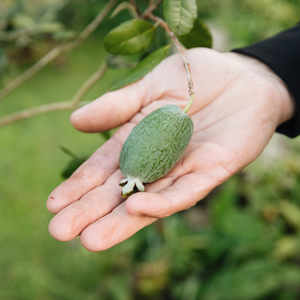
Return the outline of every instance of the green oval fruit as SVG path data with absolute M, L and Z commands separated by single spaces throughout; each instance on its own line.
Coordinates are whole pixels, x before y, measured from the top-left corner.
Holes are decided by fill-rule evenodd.
M 191 139 L 193 131 L 193 123 L 191 118 L 177 105 L 165 105 L 151 113 L 135 126 L 123 145 L 120 156 L 119 161 L 121 172 L 126 178 L 121 181 L 120 185 L 125 187 L 122 190 L 122 196 L 127 197 L 131 195 L 136 188 L 140 191 L 144 191 L 143 183 L 147 183 L 154 182 L 168 173 L 179 160 Z

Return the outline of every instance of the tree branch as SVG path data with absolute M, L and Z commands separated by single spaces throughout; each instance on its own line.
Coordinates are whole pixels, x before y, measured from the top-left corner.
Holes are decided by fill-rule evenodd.
M 77 92 L 73 98 L 73 99 L 69 101 L 72 103 L 74 109 L 78 108 L 80 102 L 84 96 L 91 88 L 104 74 L 107 69 L 107 64 L 104 60 L 96 72 L 91 75 L 84 83 Z
M 83 84 L 76 93 L 72 99 L 68 101 L 52 103 L 39 106 L 31 108 L 3 117 L 0 121 L 0 128 L 6 125 L 35 116 L 50 112 L 62 110 L 73 110 L 78 108 L 84 102 L 80 102 L 84 96 L 92 87 L 105 73 L 107 69 L 107 64 L 104 60 L 98 69 L 98 70 L 91 75 Z
M 117 2 L 117 0 L 110 0 L 104 8 L 100 12 L 92 22 L 80 33 L 76 39 L 68 42 L 64 42 L 56 47 L 54 48 L 43 57 L 35 64 L 30 68 L 16 78 L 10 83 L 0 91 L 0 101 L 19 86 L 26 81 L 40 70 L 60 54 L 66 51 L 69 51 L 80 45 L 99 25 L 104 19 L 113 7 Z
M 33 116 L 39 115 L 50 112 L 55 111 L 71 109 L 73 108 L 73 103 L 70 102 L 72 101 L 67 101 L 63 102 L 60 102 L 48 104 L 24 110 L 7 116 L 0 119 L 0 128 L 11 123 L 15 123 L 15 122 L 29 118 Z
M 174 33 L 165 21 L 158 17 L 154 15 L 149 11 L 150 12 L 146 12 L 145 17 L 159 23 L 167 32 L 174 43 L 178 50 L 184 65 L 184 67 L 186 71 L 188 83 L 189 92 L 188 92 L 190 96 L 190 100 L 185 109 L 184 110 L 185 114 L 188 111 L 194 99 L 195 95 L 193 82 L 191 76 L 190 68 L 189 63 L 185 55 L 183 47 L 179 41 Z

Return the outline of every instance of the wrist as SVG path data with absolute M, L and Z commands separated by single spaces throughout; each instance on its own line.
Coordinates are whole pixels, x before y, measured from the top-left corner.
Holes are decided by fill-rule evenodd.
M 275 106 L 278 112 L 278 125 L 279 125 L 286 121 L 290 119 L 295 115 L 296 109 L 296 102 L 293 96 L 286 85 L 282 80 L 271 68 L 261 61 L 255 58 L 243 54 L 235 53 L 229 52 L 231 53 L 224 53 L 227 55 L 239 62 L 253 71 L 258 75 L 266 79 L 272 84 L 277 97 L 274 97 Z

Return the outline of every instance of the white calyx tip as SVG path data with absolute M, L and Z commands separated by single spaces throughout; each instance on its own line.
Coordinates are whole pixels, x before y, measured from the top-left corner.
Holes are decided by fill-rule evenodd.
M 136 187 L 140 192 L 144 192 L 145 190 L 145 188 L 143 184 L 139 179 L 128 176 L 128 177 L 120 181 L 119 185 L 123 186 L 123 188 L 121 194 L 123 198 L 126 198 L 133 194 L 134 189 L 135 185 Z

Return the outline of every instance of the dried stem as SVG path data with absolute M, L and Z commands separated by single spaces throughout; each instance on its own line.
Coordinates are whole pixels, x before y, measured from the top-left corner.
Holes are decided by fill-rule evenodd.
M 194 99 L 195 95 L 193 82 L 191 77 L 191 73 L 189 63 L 185 55 L 183 46 L 181 44 L 174 33 L 165 21 L 158 17 L 154 15 L 150 12 L 146 12 L 145 17 L 159 23 L 167 32 L 174 43 L 178 50 L 184 65 L 184 67 L 186 71 L 189 91 L 188 92 L 190 96 L 190 98 L 189 102 L 185 108 L 184 111 L 186 114 L 189 109 Z
M 80 45 L 99 25 L 104 19 L 113 7 L 117 2 L 117 0 L 110 0 L 107 4 L 90 24 L 78 35 L 76 39 L 68 42 L 64 42 L 61 44 L 54 48 L 43 57 L 35 64 L 15 79 L 0 91 L 0 100 L 9 94 L 19 86 L 30 78 L 60 54 L 64 52 L 69 51 Z

